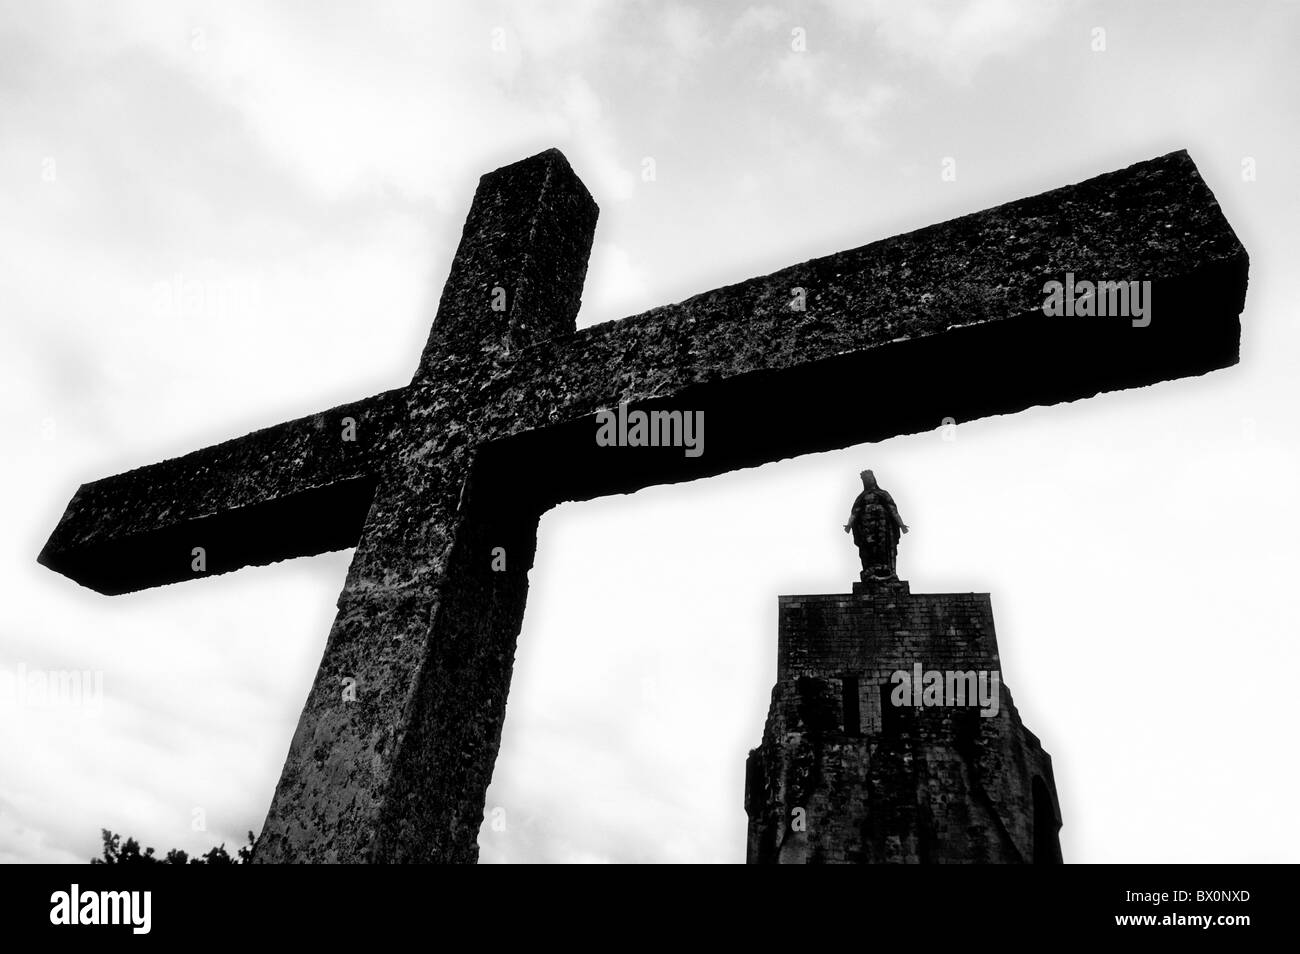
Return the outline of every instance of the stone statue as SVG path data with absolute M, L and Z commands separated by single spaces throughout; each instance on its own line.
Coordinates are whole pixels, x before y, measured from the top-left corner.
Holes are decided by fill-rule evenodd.
M 844 527 L 845 532 L 851 532 L 854 543 L 858 550 L 862 565 L 861 579 L 864 583 L 873 580 L 897 580 L 896 565 L 897 548 L 901 533 L 907 533 L 909 528 L 903 523 L 891 495 L 877 484 L 872 471 L 866 470 L 860 473 L 864 489 L 854 501 L 849 521 Z

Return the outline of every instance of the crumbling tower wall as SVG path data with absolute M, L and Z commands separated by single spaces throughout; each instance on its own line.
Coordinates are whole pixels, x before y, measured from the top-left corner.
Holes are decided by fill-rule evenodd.
M 1060 863 L 1060 816 L 1050 756 L 1021 722 L 1008 690 L 1002 682 L 990 597 L 979 593 L 911 594 L 905 582 L 855 584 L 853 594 L 779 597 L 778 676 L 761 744 L 748 755 L 745 804 L 749 818 L 747 860 L 752 863 Z M 981 706 L 977 692 L 951 706 L 944 681 L 943 704 L 925 704 L 925 691 L 911 686 L 919 673 L 984 673 L 987 705 Z M 971 686 L 969 677 L 953 675 L 954 689 Z M 893 674 L 908 672 L 906 685 Z

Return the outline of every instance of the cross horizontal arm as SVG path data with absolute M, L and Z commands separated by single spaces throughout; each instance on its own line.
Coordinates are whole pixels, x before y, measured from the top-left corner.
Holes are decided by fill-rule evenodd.
M 271 427 L 179 457 L 83 485 L 76 493 L 38 558 L 40 563 L 100 593 L 119 594 L 214 573 L 355 546 L 398 415 L 405 411 L 403 388 Z M 202 569 L 196 569 L 195 548 L 202 548 Z
M 503 407 L 521 420 L 530 404 L 545 406 L 553 425 L 500 440 L 489 450 L 528 480 L 548 503 L 621 492 L 939 427 L 945 419 L 960 422 L 1206 372 L 1236 363 L 1249 259 L 1187 152 L 1177 152 L 1076 184 L 826 257 L 520 350 L 499 383 Z M 634 407 L 704 411 L 703 453 L 687 457 L 680 448 L 597 447 L 594 412 L 622 402 Z M 1150 281 L 1148 325 L 1117 317 L 1049 317 L 1043 313 L 1046 281 L 1065 281 L 1067 271 L 1079 281 Z

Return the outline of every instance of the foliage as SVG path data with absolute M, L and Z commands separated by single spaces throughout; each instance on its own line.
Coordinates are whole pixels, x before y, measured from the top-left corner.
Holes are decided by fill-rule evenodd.
M 91 864 L 206 864 L 210 865 L 231 864 L 245 864 L 250 863 L 254 844 L 253 832 L 248 833 L 248 844 L 237 851 L 236 855 L 232 857 L 225 848 L 224 842 L 201 855 L 190 857 L 187 852 L 176 849 L 169 850 L 164 857 L 157 857 L 153 847 L 142 848 L 134 838 L 128 838 L 123 842 L 120 835 L 102 828 L 103 857 L 91 859 Z

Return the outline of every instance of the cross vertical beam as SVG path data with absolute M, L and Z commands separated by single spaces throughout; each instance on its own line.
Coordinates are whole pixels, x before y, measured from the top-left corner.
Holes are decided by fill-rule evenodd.
M 491 438 L 500 418 L 478 392 L 510 345 L 574 328 L 597 215 L 596 205 L 560 153 L 552 150 L 486 175 L 481 179 L 427 346 L 407 396 L 400 438 L 381 474 L 316 678 L 303 711 L 255 853 L 256 861 L 474 861 L 486 789 L 496 757 L 540 512 L 525 494 L 483 487 L 489 479 L 476 464 L 477 448 Z M 493 549 L 504 552 L 505 570 L 493 570 Z
M 598 210 L 594 201 L 558 149 L 552 149 L 484 175 L 474 198 L 416 377 L 417 381 L 444 360 L 452 349 L 472 355 L 475 343 L 488 350 L 517 347 L 574 332 Z

